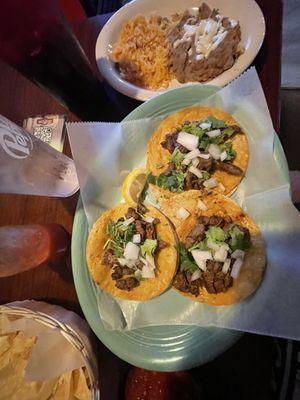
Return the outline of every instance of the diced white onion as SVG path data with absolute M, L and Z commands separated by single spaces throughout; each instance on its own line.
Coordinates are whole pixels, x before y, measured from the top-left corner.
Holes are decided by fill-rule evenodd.
M 128 260 L 127 260 L 124 258 L 117 258 L 117 259 L 121 266 L 123 266 L 127 265 Z
M 134 274 L 137 279 L 141 279 L 142 277 L 142 271 L 138 269 L 134 272 Z
M 191 159 L 186 157 L 185 157 L 181 163 L 183 165 L 189 165 L 191 161 Z
M 155 265 L 154 257 L 152 255 L 146 254 L 146 259 L 147 267 L 148 265 L 150 269 L 155 270 L 156 266 Z
M 219 245 L 211 240 L 209 238 L 207 241 L 207 246 L 211 249 L 215 251 L 218 251 L 220 249 L 220 245 Z
M 149 266 L 145 265 L 144 265 L 142 269 L 142 277 L 147 279 L 151 278 L 155 278 L 155 274 L 154 272 Z
M 191 160 L 196 157 L 200 155 L 200 153 L 199 149 L 196 149 L 191 151 L 185 155 L 185 158 L 189 158 Z
M 222 271 L 225 275 L 228 271 L 231 263 L 231 259 L 229 258 L 225 260 L 222 268 Z
M 225 187 L 224 186 L 220 181 L 219 186 L 220 190 L 224 192 L 225 191 Z
M 196 259 L 201 260 L 199 259 L 207 260 L 211 260 L 213 259 L 211 251 L 203 250 L 196 249 L 191 251 L 192 255 L 196 262 Z
M 234 263 L 232 267 L 231 274 L 229 274 L 233 277 L 232 278 L 236 279 L 238 276 L 240 272 L 241 266 L 242 268 L 243 260 L 241 258 L 237 258 Z
M 130 267 L 130 268 L 135 266 L 136 262 L 136 260 L 130 260 L 123 258 L 119 258 L 117 259 L 121 266 L 126 266 Z
M 209 122 L 204 122 L 202 123 L 198 126 L 202 129 L 209 129 L 211 127 L 211 123 Z
M 227 156 L 227 152 L 225 151 L 223 151 L 220 155 L 220 160 L 223 161 L 225 160 Z
M 178 209 L 176 215 L 177 218 L 184 220 L 190 216 L 190 215 L 189 211 L 182 207 Z
M 210 154 L 206 154 L 202 153 L 198 156 L 201 158 L 205 159 L 209 159 L 210 158 Z
M 133 237 L 132 242 L 135 244 L 139 244 L 141 241 L 141 236 L 138 232 L 138 234 L 134 234 Z
M 211 189 L 216 187 L 220 184 L 219 183 L 215 178 L 209 178 L 208 180 L 204 181 L 203 185 L 207 188 Z
M 144 220 L 149 223 L 153 223 L 153 222 L 155 218 L 148 216 L 149 217 L 145 217 Z
M 206 132 L 206 136 L 207 135 L 212 138 L 220 136 L 221 132 L 220 129 L 215 129 L 217 130 L 213 130 Z
M 227 256 L 227 251 L 224 246 L 220 245 L 220 246 L 219 250 L 216 251 L 214 255 L 214 259 L 215 261 L 224 262 L 226 260 Z
M 243 250 L 237 249 L 231 254 L 231 257 L 236 259 L 239 258 L 243 259 L 245 254 L 245 252 Z
M 184 132 L 179 132 L 177 139 L 177 143 L 181 144 L 183 146 L 189 150 L 193 150 L 197 148 L 198 146 L 199 140 L 198 136 Z
M 215 160 L 216 158 L 216 160 L 220 158 L 221 151 L 218 145 L 215 144 L 213 143 L 209 145 L 208 150 L 208 151 Z
M 201 272 L 200 270 L 196 270 L 192 275 L 191 277 L 191 281 L 193 281 L 199 279 L 201 276 Z
M 198 208 L 204 211 L 208 208 L 207 207 L 205 203 L 201 200 L 199 198 L 197 205 Z
M 210 259 L 210 260 L 212 259 L 212 255 L 210 251 L 194 250 L 191 251 L 192 255 L 195 261 L 201 270 L 206 271 L 206 260 Z
M 135 221 L 136 220 L 132 217 L 128 219 L 126 219 L 123 223 L 123 225 L 126 226 L 130 225 L 131 223 Z
M 199 178 L 202 178 L 202 172 L 200 170 L 193 166 L 190 166 L 188 170 L 192 173 Z
M 126 258 L 128 260 L 137 260 L 139 256 L 140 247 L 135 244 L 131 242 L 128 242 L 125 247 L 124 254 L 124 258 Z
M 136 266 L 136 264 L 137 260 L 128 260 L 126 265 L 131 268 Z
M 192 160 L 192 164 L 194 167 L 198 167 L 197 166 L 199 163 L 199 159 L 197 158 L 193 158 Z
M 202 250 L 192 250 L 192 255 L 198 266 L 202 271 L 206 271 L 206 259 L 204 259 L 200 254 L 196 253 Z

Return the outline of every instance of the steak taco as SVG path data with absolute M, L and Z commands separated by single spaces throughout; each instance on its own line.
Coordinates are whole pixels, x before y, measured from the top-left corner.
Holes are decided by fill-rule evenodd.
M 150 172 L 149 182 L 155 195 L 159 197 L 171 197 L 175 194 L 193 189 L 200 190 L 205 194 L 212 191 L 227 195 L 232 193 L 244 176 L 248 163 L 249 154 L 247 137 L 232 116 L 218 109 L 205 107 L 190 107 L 177 112 L 166 118 L 159 126 L 152 136 L 148 144 L 147 155 L 147 167 Z
M 95 282 L 104 290 L 117 297 L 125 299 L 141 301 L 150 299 L 162 293 L 170 286 L 177 267 L 177 256 L 175 234 L 174 230 L 168 219 L 155 208 L 140 205 L 135 209 L 122 204 L 104 212 L 94 225 L 89 235 L 87 243 L 87 264 Z
M 258 226 L 240 207 L 231 200 L 222 195 L 211 195 L 201 200 L 197 191 L 190 191 L 177 196 L 181 199 L 181 207 L 188 207 L 189 202 L 195 206 L 194 210 L 182 223 L 177 230 L 179 241 L 178 249 L 180 254 L 179 268 L 172 285 L 182 294 L 189 297 L 193 300 L 213 305 L 227 305 L 241 301 L 254 292 L 261 282 L 266 261 L 263 240 Z

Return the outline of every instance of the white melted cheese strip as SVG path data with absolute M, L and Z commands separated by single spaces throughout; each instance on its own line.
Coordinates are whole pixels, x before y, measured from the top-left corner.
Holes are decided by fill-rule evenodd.
M 222 25 L 222 20 L 224 17 L 220 15 L 217 15 L 218 22 L 210 18 L 201 20 L 198 25 L 183 24 L 183 28 L 185 32 L 182 38 L 176 40 L 173 44 L 174 49 L 181 43 L 193 40 L 195 45 L 196 53 L 195 58 L 197 62 L 209 56 L 210 52 L 217 48 L 218 45 L 223 41 L 226 36 L 228 32 Z M 232 28 L 233 28 L 237 25 L 237 21 L 230 19 L 230 23 Z M 190 57 L 192 52 L 190 48 L 189 53 Z

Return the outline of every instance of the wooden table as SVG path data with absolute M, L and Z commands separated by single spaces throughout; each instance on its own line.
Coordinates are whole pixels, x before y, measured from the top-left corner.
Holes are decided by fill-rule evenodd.
M 47 265 L 12 277 L 0 279 L 0 304 L 16 300 L 29 299 L 43 300 L 62 305 L 77 312 L 82 314 L 74 286 L 69 258 L 60 269 L 54 269 Z M 78 120 L 76 116 L 67 111 L 60 105 L 44 92 L 6 65 L 0 62 L 0 113 L 20 125 L 25 117 L 46 113 L 65 113 L 70 120 Z M 279 131 L 280 98 L 279 100 L 280 80 L 281 48 L 282 4 L 280 0 L 258 0 L 266 20 L 266 36 L 265 41 L 254 63 L 258 71 L 267 99 L 275 129 Z M 64 199 L 15 195 L 0 195 L 0 225 L 55 222 L 62 225 L 71 233 L 78 193 L 70 198 Z M 102 378 L 101 387 L 103 399 L 111 399 L 118 398 L 117 392 L 119 372 L 125 366 L 98 341 L 98 352 Z M 94 51 L 96 39 L 107 18 L 106 16 L 99 16 L 75 23 L 73 29 L 96 70 Z M 120 119 L 127 113 L 136 107 L 139 103 L 116 93 L 113 89 L 109 89 L 109 94 L 114 97 L 121 106 L 117 111 Z M 107 381 L 112 374 L 115 378 L 114 386 L 107 385 Z M 70 148 L 67 140 L 63 151 L 70 156 Z M 105 368 L 101 368 L 102 363 L 105 364 Z

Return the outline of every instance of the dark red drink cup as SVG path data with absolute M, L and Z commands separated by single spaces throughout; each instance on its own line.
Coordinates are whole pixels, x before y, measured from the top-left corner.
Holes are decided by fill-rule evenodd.
M 63 227 L 57 224 L 37 224 L 33 225 L 12 225 L 0 227 L 0 278 L 17 274 L 37 267 L 44 264 L 49 263 L 56 265 L 64 260 L 70 244 L 70 237 Z
M 35 83 L 46 90 L 71 111 L 84 120 L 100 120 L 106 117 L 105 113 L 109 108 L 108 101 L 102 86 L 94 74 L 87 58 L 59 7 L 58 0 L 1 0 L 0 44 L 0 58 L 15 68 L 22 74 Z

